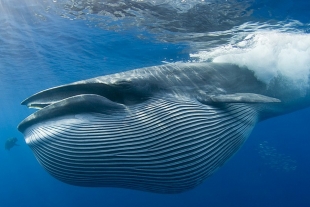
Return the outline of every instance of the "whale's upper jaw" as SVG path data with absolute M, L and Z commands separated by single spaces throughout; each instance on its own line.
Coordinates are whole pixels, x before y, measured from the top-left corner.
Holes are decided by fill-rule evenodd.
M 117 103 L 129 105 L 138 103 L 143 101 L 151 95 L 150 90 L 148 85 L 138 86 L 133 86 L 131 82 L 125 81 L 119 81 L 112 84 L 108 84 L 100 82 L 92 82 L 82 81 L 75 83 L 60 86 L 51 88 L 37 93 L 29 97 L 21 102 L 22 105 L 25 105 L 30 108 L 41 109 L 51 104 L 53 104 L 68 98 L 80 95 L 87 94 L 92 94 L 104 97 L 112 101 Z
M 29 97 L 21 102 L 22 105 L 26 105 L 30 108 L 34 108 L 41 109 L 49 105 L 60 101 L 73 96 L 85 94 L 94 94 L 106 96 L 109 96 L 109 91 L 112 89 L 108 89 L 105 84 L 99 83 L 81 83 L 79 84 L 70 84 L 51 88 L 37 93 Z

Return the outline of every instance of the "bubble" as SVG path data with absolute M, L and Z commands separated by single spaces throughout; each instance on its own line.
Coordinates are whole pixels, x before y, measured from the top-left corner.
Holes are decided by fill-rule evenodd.
M 234 37 L 232 42 L 228 44 L 216 47 L 209 51 L 202 51 L 196 54 L 192 54 L 191 57 L 199 60 L 200 61 L 206 61 L 218 63 L 228 63 L 235 64 L 241 67 L 246 67 L 254 72 L 255 76 L 261 81 L 270 86 L 275 80 L 282 80 L 282 84 L 286 84 L 290 89 L 298 91 L 303 97 L 310 84 L 309 82 L 310 72 L 310 34 L 306 34 L 298 32 L 266 31 L 258 31 L 246 35 L 240 34 L 238 37 Z
M 263 160 L 265 165 L 266 165 L 272 169 L 280 171 L 289 172 L 295 171 L 297 168 L 297 162 L 289 156 L 279 152 L 275 147 L 271 146 L 270 145 L 267 141 L 263 141 L 263 142 L 259 144 L 259 146 L 258 151 L 260 156 Z
M 273 78 L 280 74 L 297 82 L 301 81 L 307 83 L 309 74 L 310 64 L 310 34 L 297 34 L 273 32 L 267 32 L 257 33 L 247 37 L 236 45 L 232 45 L 231 47 L 226 47 L 226 54 L 221 55 L 213 59 L 214 62 L 229 63 L 233 63 L 241 66 L 245 66 L 254 71 L 257 77 L 261 80 L 267 83 Z

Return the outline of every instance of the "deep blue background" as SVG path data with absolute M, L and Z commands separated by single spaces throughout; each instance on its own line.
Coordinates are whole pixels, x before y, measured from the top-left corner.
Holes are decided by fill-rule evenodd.
M 140 67 L 160 64 L 164 61 L 182 61 L 190 59 L 188 52 L 189 46 L 185 43 L 167 43 L 159 42 L 151 38 L 145 39 L 138 39 L 136 31 L 123 31 L 118 33 L 88 26 L 86 21 L 65 19 L 53 13 L 45 13 L 44 18 L 34 17 L 33 12 L 37 7 L 14 6 L 4 1 L 0 5 L 1 10 L 0 19 L 0 111 L 1 141 L 3 145 L 7 138 L 15 136 L 19 139 L 19 146 L 7 151 L 3 147 L 0 151 L 0 207 L 23 206 L 27 207 L 44 206 L 131 206 L 136 207 L 143 206 L 179 206 L 238 207 L 242 206 L 261 207 L 272 207 L 277 206 L 286 207 L 297 206 L 302 207 L 310 206 L 309 188 L 310 160 L 309 152 L 310 144 L 309 138 L 310 108 L 259 123 L 248 140 L 237 154 L 215 174 L 201 185 L 191 191 L 175 195 L 163 195 L 123 189 L 103 188 L 85 188 L 67 185 L 51 177 L 38 163 L 23 139 L 22 134 L 17 131 L 16 127 L 20 121 L 32 112 L 19 104 L 23 99 L 34 93 L 47 88 L 79 80 Z M 280 169 L 274 169 L 259 155 L 259 145 L 268 140 L 268 144 L 276 149 L 278 153 L 289 156 L 296 161 L 296 170 L 287 172 Z M 259 3 L 269 8 L 279 8 L 272 13 L 282 20 L 287 16 L 286 12 L 297 19 L 306 22 L 310 20 L 306 9 L 302 9 L 310 5 L 289 7 L 291 1 L 285 1 L 281 6 L 275 2 L 263 1 Z M 257 14 L 257 18 L 266 18 L 264 11 Z

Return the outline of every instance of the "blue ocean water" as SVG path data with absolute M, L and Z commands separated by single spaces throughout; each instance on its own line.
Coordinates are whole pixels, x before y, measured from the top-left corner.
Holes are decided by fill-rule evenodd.
M 303 77 L 309 77 L 310 61 L 310 42 L 309 38 L 310 18 L 310 2 L 301 0 L 267 1 L 268 0 L 202 1 L 161 0 L 155 1 L 82 1 L 73 0 L 69 1 L 1 0 L 0 5 L 0 106 L 1 138 L 3 145 L 8 137 L 17 137 L 19 146 L 14 147 L 9 151 L 4 149 L 0 150 L 0 207 L 23 206 L 151 206 L 215 206 L 219 207 L 262 206 L 310 206 L 309 190 L 310 182 L 309 131 L 310 109 L 306 109 L 259 123 L 240 151 L 215 174 L 193 190 L 175 195 L 165 195 L 113 188 L 88 188 L 67 185 L 51 177 L 38 163 L 16 127 L 31 111 L 19 103 L 29 96 L 44 89 L 80 80 L 146 66 L 158 65 L 166 62 L 187 61 L 213 61 L 232 62 L 254 68 L 260 78 L 267 81 L 276 73 L 280 72 L 292 78 L 294 83 L 300 87 L 305 85 Z

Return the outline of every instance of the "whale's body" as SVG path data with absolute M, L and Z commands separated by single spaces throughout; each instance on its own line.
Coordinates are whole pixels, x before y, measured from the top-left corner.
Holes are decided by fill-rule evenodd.
M 185 191 L 198 185 L 225 163 L 242 145 L 257 122 L 309 106 L 309 89 L 303 92 L 288 87 L 282 77 L 275 78 L 268 84 L 258 80 L 251 70 L 228 64 L 202 63 L 177 63 L 134 70 L 95 78 L 53 88 L 40 92 L 26 99 L 22 104 L 41 109 L 23 120 L 17 128 L 24 134 L 26 142 L 31 148 L 40 164 L 53 176 L 66 183 L 82 186 L 95 186 L 118 187 L 161 193 L 176 193 Z

